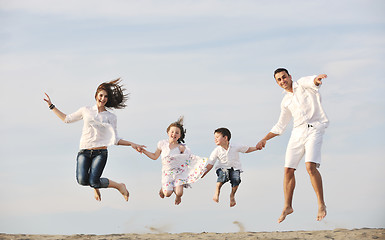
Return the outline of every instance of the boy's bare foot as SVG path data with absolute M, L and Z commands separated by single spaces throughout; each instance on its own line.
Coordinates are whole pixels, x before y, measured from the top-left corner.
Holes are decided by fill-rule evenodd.
M 129 195 L 129 193 L 127 189 L 125 184 L 123 183 L 121 183 L 118 190 L 119 190 L 121 194 L 122 194 L 126 201 L 128 201 Z
M 326 210 L 326 206 L 325 205 L 321 205 L 323 206 L 320 206 L 318 210 L 317 221 L 320 221 L 325 218 L 326 214 L 327 214 Z
M 282 213 L 278 220 L 278 223 L 280 223 L 285 220 L 286 216 L 292 213 L 293 213 L 293 211 L 292 207 L 286 207 L 282 212 Z
M 218 203 L 219 203 L 219 198 L 220 192 L 217 188 L 213 197 L 213 200 Z
M 101 201 L 101 193 L 100 193 L 99 189 L 95 189 L 94 187 L 94 197 L 97 201 Z
M 181 197 L 176 195 L 175 201 L 175 205 L 179 205 L 181 202 Z
M 164 193 L 162 189 L 160 189 L 159 194 L 159 196 L 163 199 L 165 197 Z
M 230 207 L 234 207 L 236 204 L 235 197 L 230 197 Z

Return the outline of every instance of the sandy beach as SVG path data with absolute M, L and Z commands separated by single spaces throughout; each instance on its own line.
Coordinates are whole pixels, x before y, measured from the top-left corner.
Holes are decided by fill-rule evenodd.
M 99 235 L 87 235 L 83 234 L 71 235 L 39 235 L 17 234 L 0 234 L 0 240 L 55 240 L 59 239 L 78 240 L 132 240 L 145 240 L 143 239 L 154 240 L 173 239 L 175 240 L 180 239 L 193 240 L 197 239 L 206 240 L 213 240 L 222 239 L 231 240 L 272 239 L 312 239 L 316 240 L 327 239 L 341 240 L 346 239 L 352 240 L 377 239 L 385 239 L 385 229 L 360 228 L 362 229 L 354 229 L 350 230 L 346 229 L 341 229 L 317 231 L 299 231 L 277 232 L 249 232 L 227 233 L 180 233 L 176 234 L 164 233 L 152 234 L 154 233 L 140 234 L 121 234 Z

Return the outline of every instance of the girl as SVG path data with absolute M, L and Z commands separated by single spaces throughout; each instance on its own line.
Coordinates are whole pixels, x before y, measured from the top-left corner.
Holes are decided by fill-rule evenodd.
M 204 172 L 208 158 L 202 158 L 192 155 L 188 147 L 184 145 L 185 131 L 183 127 L 183 117 L 180 117 L 177 122 L 170 124 L 167 129 L 168 140 L 162 140 L 158 142 L 156 151 L 152 153 L 142 148 L 142 152 L 151 159 L 156 160 L 160 155 L 162 160 L 162 187 L 159 192 L 160 198 L 169 197 L 174 193 L 176 194 L 175 203 L 178 206 L 181 202 L 181 198 L 183 194 L 183 187 L 190 187 L 189 183 L 193 183 L 200 179 Z
M 97 89 L 95 95 L 96 105 L 89 107 L 83 107 L 71 114 L 67 115 L 60 111 L 51 101 L 50 97 L 45 92 L 46 98 L 44 99 L 48 104 L 49 108 L 65 123 L 71 123 L 83 119 L 84 123 L 80 143 L 80 150 L 77 156 L 77 164 L 76 175 L 77 181 L 80 185 L 94 187 L 94 196 L 97 201 L 101 201 L 101 197 L 100 188 L 115 188 L 121 193 L 126 201 L 128 201 L 129 193 L 126 188 L 125 184 L 116 182 L 110 179 L 105 178 L 101 178 L 105 166 L 107 161 L 107 147 L 111 145 L 121 145 L 130 146 L 138 151 L 145 147 L 119 138 L 117 134 L 117 119 L 116 115 L 108 111 L 107 108 L 121 109 L 127 106 L 125 104 L 128 95 L 123 93 L 124 89 L 121 88 L 120 82 L 120 78 L 113 81 L 100 84 Z

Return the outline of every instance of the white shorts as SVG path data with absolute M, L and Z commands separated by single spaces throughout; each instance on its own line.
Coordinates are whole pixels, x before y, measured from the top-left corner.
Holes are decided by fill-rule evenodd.
M 296 169 L 301 159 L 305 156 L 305 162 L 313 162 L 317 164 L 317 167 L 319 167 L 321 160 L 321 150 L 323 138 L 324 133 L 327 126 L 326 124 L 316 123 L 318 124 L 303 124 L 297 127 L 293 128 L 291 136 L 287 147 L 285 161 L 285 167 L 290 168 Z

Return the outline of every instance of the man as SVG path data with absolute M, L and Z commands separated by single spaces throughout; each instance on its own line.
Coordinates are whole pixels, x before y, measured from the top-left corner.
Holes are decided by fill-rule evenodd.
M 289 122 L 293 117 L 293 130 L 287 147 L 285 160 L 284 183 L 284 208 L 281 215 L 278 220 L 278 223 L 284 221 L 287 215 L 293 213 L 292 201 L 295 185 L 295 171 L 302 157 L 305 156 L 306 169 L 310 176 L 311 182 L 318 199 L 318 208 L 317 221 L 322 220 L 326 215 L 326 208 L 323 195 L 322 177 L 317 169 L 321 162 L 321 148 L 323 135 L 329 121 L 322 107 L 319 91 L 323 79 L 327 78 L 327 74 L 321 74 L 317 76 L 304 77 L 295 82 L 292 81 L 292 77 L 287 70 L 283 68 L 279 68 L 273 73 L 277 84 L 285 90 L 286 94 L 281 103 L 281 111 L 279 119 L 277 123 L 263 139 L 255 146 L 259 149 L 264 148 L 268 140 L 282 134 L 285 130 Z

